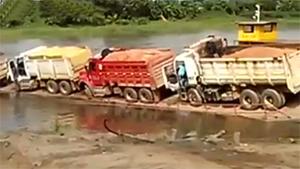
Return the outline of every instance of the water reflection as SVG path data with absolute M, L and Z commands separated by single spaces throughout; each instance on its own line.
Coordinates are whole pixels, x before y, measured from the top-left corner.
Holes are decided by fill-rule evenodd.
M 22 105 L 21 100 L 16 97 L 19 97 L 19 95 L 15 95 L 16 99 L 13 99 L 16 101 L 13 101 L 13 109 L 14 119 L 16 119 L 16 123 L 18 124 L 18 127 L 25 126 L 26 124 L 26 114 L 23 112 L 26 112 L 27 107 Z
M 228 131 L 228 136 L 232 135 L 233 132 L 240 131 L 243 138 L 265 138 L 288 137 L 300 137 L 300 123 L 296 121 L 277 122 L 267 123 L 260 121 L 234 117 L 227 117 L 216 115 L 202 114 L 190 112 L 180 112 L 164 111 L 148 109 L 135 109 L 124 106 L 104 106 L 90 105 L 83 101 L 77 101 L 65 99 L 47 98 L 24 95 L 17 96 L 5 94 L 0 94 L 0 132 L 17 130 L 24 127 L 31 129 L 40 129 L 44 126 L 44 122 L 54 120 L 58 113 L 73 112 L 77 118 L 78 127 L 82 129 L 102 132 L 106 132 L 103 125 L 104 119 L 110 119 L 110 126 L 115 130 L 133 134 L 150 133 L 168 131 L 175 128 L 180 136 L 191 131 L 196 131 L 200 137 L 208 134 L 215 133 L 224 129 Z

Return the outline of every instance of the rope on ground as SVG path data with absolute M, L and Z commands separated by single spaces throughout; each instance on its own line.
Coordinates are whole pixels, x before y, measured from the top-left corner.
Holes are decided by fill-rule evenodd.
M 128 138 L 142 142 L 154 144 L 152 143 L 156 143 L 154 142 L 156 141 L 152 140 L 145 138 L 129 134 L 125 133 L 118 132 L 113 130 L 114 129 L 109 128 L 108 125 L 109 119 L 104 119 L 104 123 L 103 123 L 106 130 L 111 133 L 123 138 Z

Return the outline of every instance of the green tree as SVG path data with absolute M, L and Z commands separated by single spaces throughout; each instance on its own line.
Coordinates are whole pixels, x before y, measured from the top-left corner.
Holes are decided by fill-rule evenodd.
M 260 6 L 261 4 L 262 9 L 266 11 L 272 11 L 276 10 L 277 2 L 277 0 L 257 0 L 257 2 Z

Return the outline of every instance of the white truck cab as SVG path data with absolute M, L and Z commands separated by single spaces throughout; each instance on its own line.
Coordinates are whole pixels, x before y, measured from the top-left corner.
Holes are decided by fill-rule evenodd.
M 18 91 L 22 89 L 31 89 L 29 90 L 35 89 L 38 87 L 38 83 L 34 80 L 32 79 L 32 75 L 30 72 L 30 66 L 28 66 L 28 64 L 27 60 L 29 59 L 28 56 L 30 53 L 38 51 L 46 48 L 46 46 L 41 46 L 31 49 L 19 54 L 19 55 L 8 61 L 8 76 L 11 81 L 15 83 L 16 90 Z
M 8 75 L 11 81 L 15 81 L 20 82 L 24 80 L 30 80 L 31 77 L 30 77 L 28 65 L 26 63 L 27 58 L 28 54 L 41 50 L 46 48 L 46 46 L 40 46 L 35 48 L 34 48 L 21 53 L 8 61 Z
M 178 74 L 178 68 L 181 64 L 185 69 L 186 73 L 186 77 L 187 83 L 189 86 L 197 85 L 197 77 L 199 77 L 199 73 L 196 58 L 198 58 L 199 57 L 197 53 L 192 50 L 188 49 L 184 49 L 186 50 L 175 58 L 174 66 L 176 69 L 176 74 Z M 180 78 L 179 75 L 178 77 Z

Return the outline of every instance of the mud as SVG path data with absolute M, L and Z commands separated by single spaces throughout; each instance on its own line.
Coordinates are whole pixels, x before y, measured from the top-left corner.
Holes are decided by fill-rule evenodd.
M 254 141 L 249 141 L 244 145 L 242 150 L 239 145 L 234 145 L 232 139 L 225 139 L 225 141 L 219 144 L 211 144 L 205 143 L 198 139 L 190 141 L 170 144 L 162 140 L 153 144 L 147 144 L 136 141 L 122 139 L 108 133 L 94 133 L 82 131 L 73 131 L 68 130 L 63 136 L 52 132 L 38 132 L 20 131 L 8 134 L 2 137 L 0 141 L 0 156 L 0 168 L 30 169 L 32 168 L 51 169 L 57 169 L 61 168 L 68 169 L 94 169 L 98 168 L 105 169 L 142 169 L 180 169 L 184 168 L 193 169 L 203 168 L 220 169 L 238 168 L 251 169 L 267 168 L 272 169 L 276 168 L 281 169 L 295 169 L 300 167 L 299 160 L 300 147 L 298 143 L 293 143 L 281 141 L 270 142 Z

